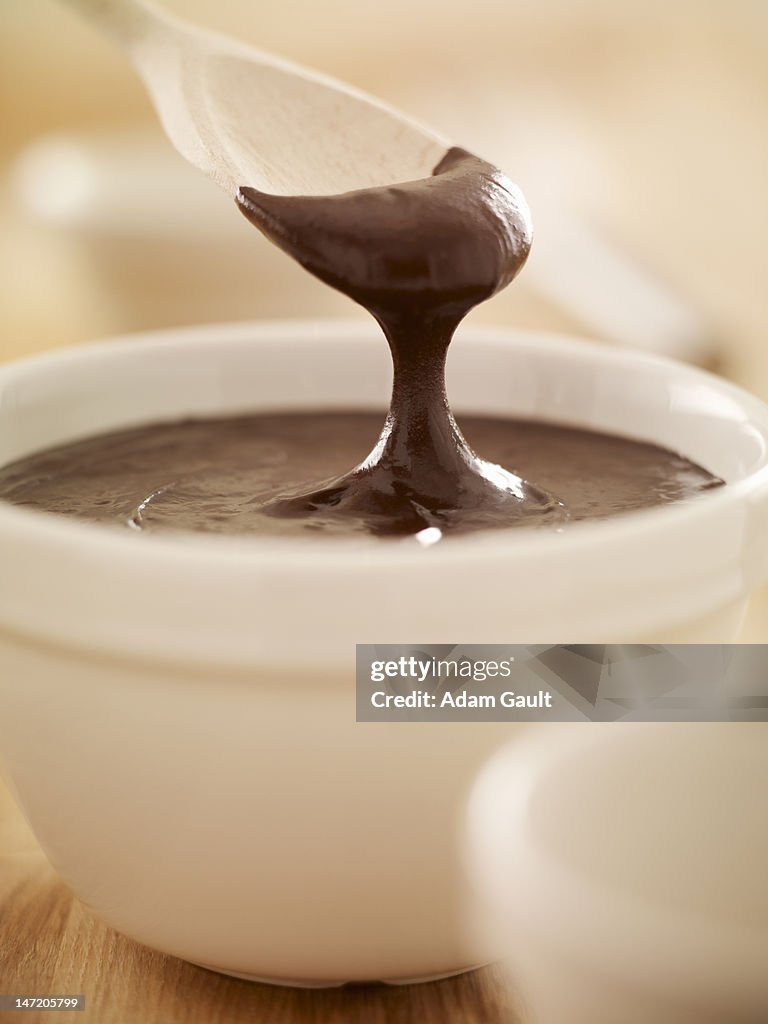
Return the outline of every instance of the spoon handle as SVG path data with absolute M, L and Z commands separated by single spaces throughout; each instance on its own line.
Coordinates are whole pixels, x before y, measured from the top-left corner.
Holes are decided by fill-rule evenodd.
M 130 50 L 138 43 L 156 31 L 164 21 L 163 16 L 154 6 L 141 0 L 62 0 L 62 2 L 88 19 L 100 30 L 109 36 L 120 45 Z

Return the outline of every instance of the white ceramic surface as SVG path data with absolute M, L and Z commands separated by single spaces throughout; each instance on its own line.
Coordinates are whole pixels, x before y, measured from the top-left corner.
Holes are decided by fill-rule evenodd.
M 530 734 L 491 759 L 473 790 L 468 817 L 472 871 L 485 902 L 476 920 L 493 940 L 507 946 L 509 979 L 524 1006 L 523 1020 L 546 1024 L 760 1024 L 768 1018 L 768 885 L 765 868 L 768 857 L 768 747 L 763 723 L 693 724 L 669 723 L 581 727 Z
M 524 531 L 470 536 L 424 549 L 409 541 L 264 539 L 193 536 L 142 536 L 0 504 L 0 756 L 17 797 L 51 861 L 83 900 L 115 927 L 150 945 L 194 961 L 239 974 L 323 983 L 430 976 L 473 965 L 495 952 L 466 933 L 466 889 L 457 835 L 466 790 L 481 762 L 518 727 L 504 724 L 358 725 L 353 721 L 355 642 L 588 642 L 732 640 L 749 593 L 765 579 L 768 556 L 768 410 L 752 397 L 700 371 L 645 356 L 547 336 L 501 334 L 468 327 L 456 341 L 449 361 L 450 390 L 456 409 L 537 416 L 634 435 L 677 448 L 727 479 L 730 485 L 695 502 L 575 527 L 563 534 Z M 32 359 L 0 369 L 0 463 L 95 432 L 182 415 L 268 409 L 383 406 L 388 392 L 388 354 L 376 331 L 342 324 L 264 323 L 127 338 Z

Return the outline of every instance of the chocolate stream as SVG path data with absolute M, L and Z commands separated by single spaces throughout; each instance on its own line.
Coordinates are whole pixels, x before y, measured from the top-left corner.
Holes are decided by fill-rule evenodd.
M 365 307 L 380 324 L 391 350 L 394 373 L 391 405 L 381 436 L 370 455 L 352 472 L 321 487 L 273 502 L 265 512 L 287 516 L 337 515 L 360 518 L 373 533 L 418 533 L 425 529 L 449 530 L 508 525 L 519 517 L 559 522 L 568 516 L 558 500 L 498 466 L 482 461 L 467 444 L 451 412 L 445 388 L 445 359 L 456 327 L 471 309 L 508 284 L 523 266 L 530 248 L 532 233 L 529 212 L 519 189 L 497 169 L 460 148 L 450 149 L 428 179 L 330 196 L 272 196 L 243 185 L 237 198 L 242 211 L 264 234 L 310 272 Z

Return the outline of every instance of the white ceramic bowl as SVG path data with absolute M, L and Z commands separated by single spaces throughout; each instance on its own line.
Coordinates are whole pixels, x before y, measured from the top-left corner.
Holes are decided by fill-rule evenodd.
M 509 978 L 526 1008 L 522 1018 L 543 1024 L 760 1024 L 768 1019 L 768 817 L 768 746 L 763 725 L 757 723 L 590 725 L 529 736 L 495 756 L 481 775 L 470 800 L 468 827 L 474 876 L 485 901 L 480 921 L 509 952 Z
M 15 793 L 53 864 L 81 898 L 116 928 L 152 946 L 221 970 L 272 979 L 321 983 L 428 976 L 468 967 L 493 952 L 467 935 L 464 875 L 457 838 L 465 792 L 479 764 L 517 727 L 503 724 L 356 724 L 354 720 L 354 643 L 610 641 L 732 640 L 749 593 L 764 580 L 768 559 L 768 410 L 757 400 L 706 373 L 653 358 L 554 337 L 495 333 L 467 328 L 450 353 L 450 392 L 457 410 L 519 414 L 615 431 L 672 446 L 730 481 L 699 500 L 552 533 L 523 531 L 470 536 L 423 549 L 410 542 L 138 535 L 0 504 L 0 755 Z M 0 369 L 0 464 L 46 447 L 110 429 L 185 415 L 261 410 L 384 406 L 388 389 L 388 354 L 376 331 L 342 324 L 270 323 L 189 330 L 123 339 L 36 358 Z

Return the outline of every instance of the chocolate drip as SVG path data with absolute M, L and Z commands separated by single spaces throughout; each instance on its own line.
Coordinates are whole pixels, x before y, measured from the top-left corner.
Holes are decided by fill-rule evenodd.
M 394 370 L 392 400 L 385 424 L 374 450 L 352 471 L 315 489 L 275 499 L 265 511 L 278 516 L 351 517 L 376 534 L 410 534 L 433 528 L 443 531 L 508 526 L 522 518 L 557 523 L 568 516 L 558 499 L 496 465 L 481 460 L 468 445 L 451 413 L 445 389 L 445 358 L 457 324 L 475 306 L 508 284 L 524 264 L 531 245 L 531 220 L 522 193 L 500 170 L 457 147 L 446 154 L 429 179 L 329 196 L 272 196 L 243 185 L 237 199 L 243 214 L 271 240 L 321 280 L 363 305 L 381 325 L 390 347 Z

